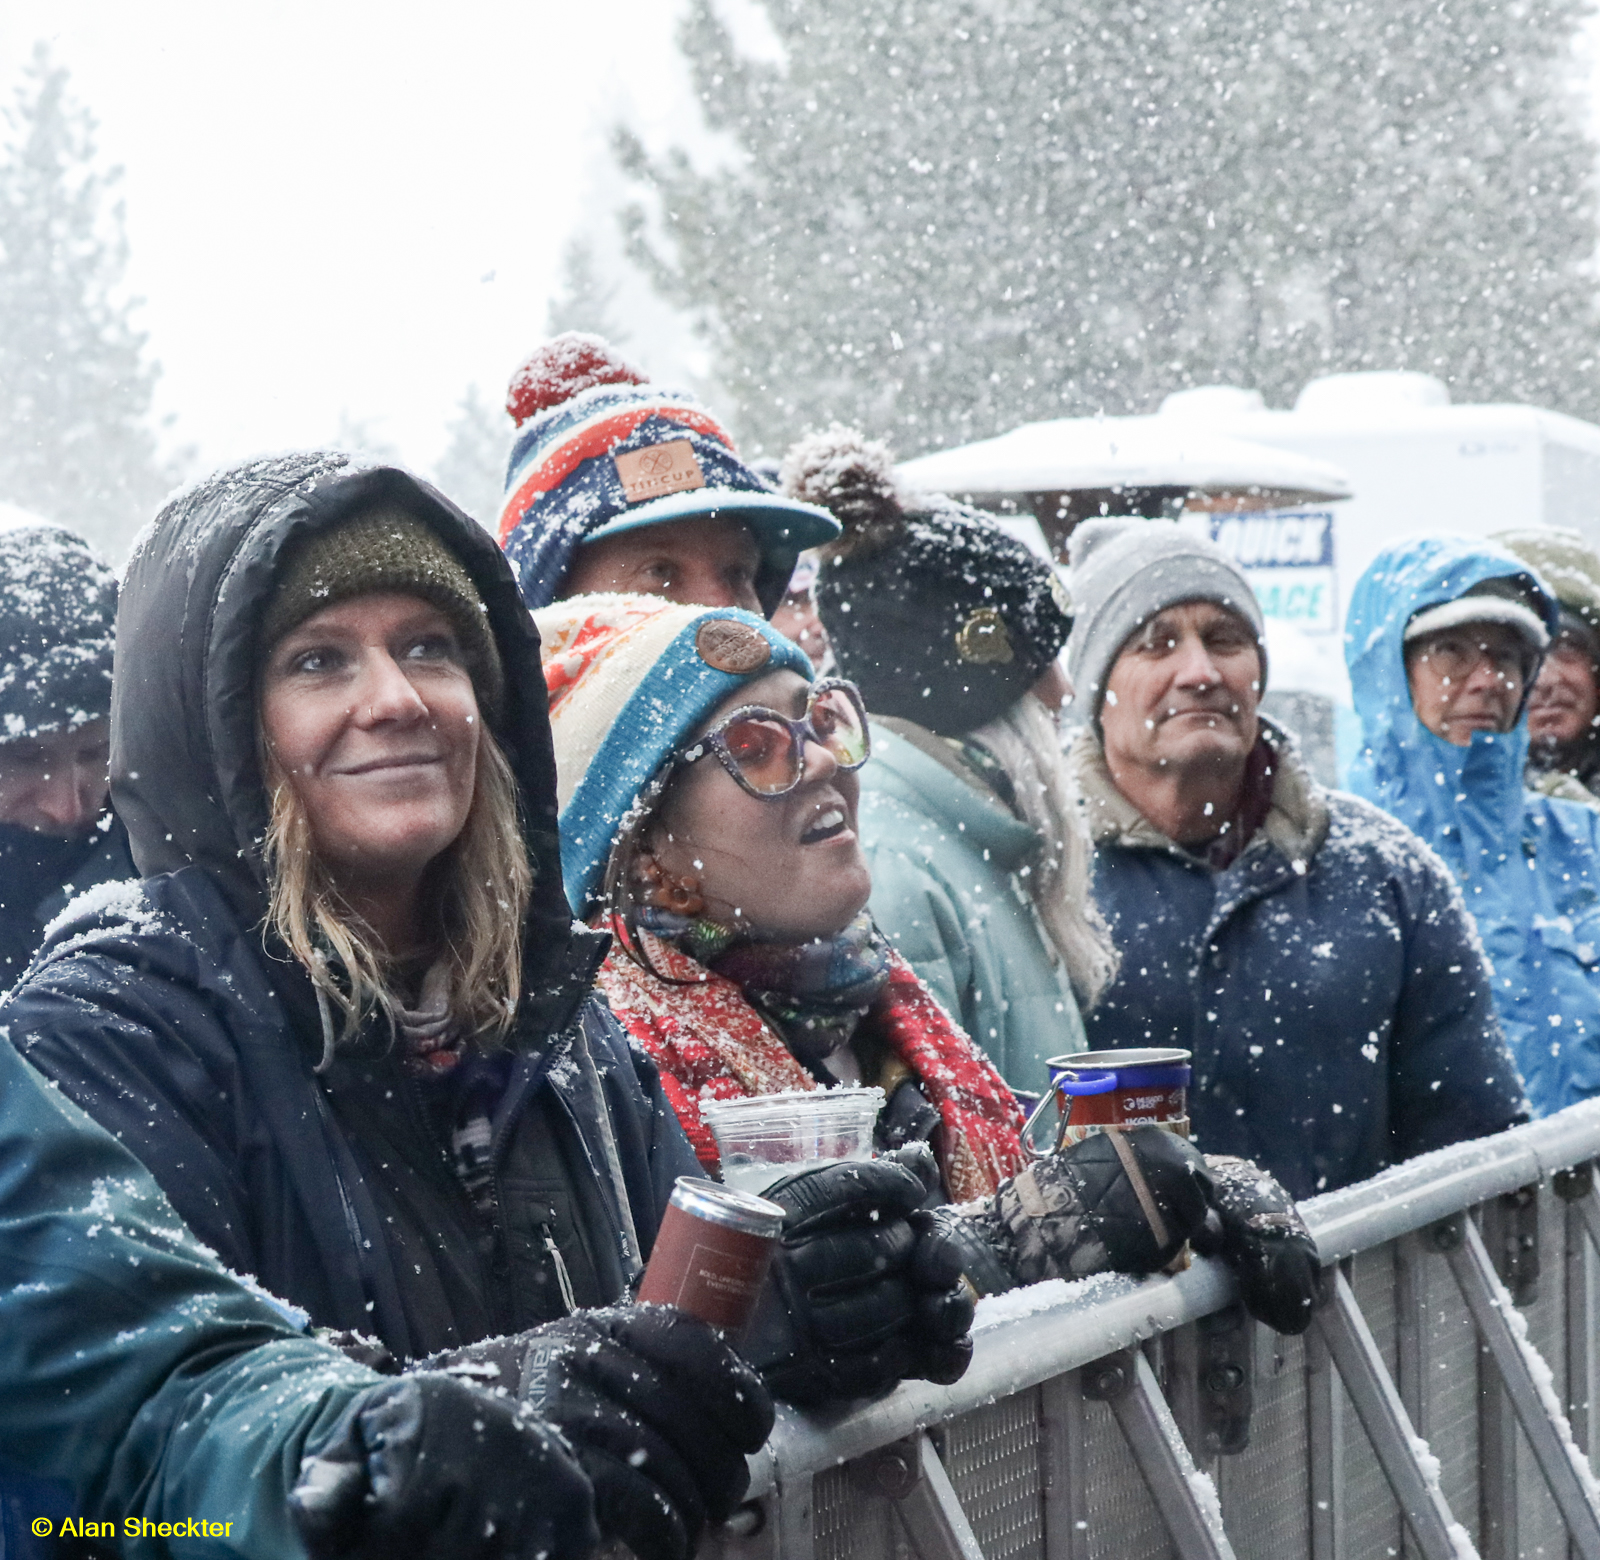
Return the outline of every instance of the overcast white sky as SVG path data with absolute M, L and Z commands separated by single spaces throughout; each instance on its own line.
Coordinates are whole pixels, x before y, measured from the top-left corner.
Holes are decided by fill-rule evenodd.
M 146 299 L 142 319 L 164 372 L 159 403 L 207 466 L 266 448 L 332 441 L 345 413 L 424 468 L 439 454 L 450 413 L 471 381 L 498 397 L 512 368 L 540 337 L 566 236 L 592 213 L 606 127 L 623 115 L 659 144 L 692 118 L 685 75 L 672 38 L 682 0 L 489 0 L 447 6 L 406 0 L 278 0 L 259 6 L 193 0 L 4 0 L 0 5 L 0 98 L 8 103 L 36 39 L 47 39 L 98 122 L 102 159 L 123 165 L 133 289 Z
M 174 415 L 173 441 L 194 444 L 206 466 L 265 449 L 334 441 L 345 415 L 424 469 L 440 454 L 452 408 L 472 381 L 498 399 L 510 371 L 541 335 L 565 240 L 575 228 L 603 221 L 618 187 L 603 188 L 605 130 L 622 116 L 656 144 L 675 139 L 705 149 L 673 34 L 685 0 L 470 0 L 451 6 L 400 0 L 277 0 L 259 6 L 200 0 L 0 0 L 0 100 L 8 102 L 35 40 L 47 39 L 99 123 L 102 159 L 124 166 L 132 289 L 146 299 L 142 319 L 163 372 L 159 408 Z M 696 365 L 682 332 L 635 323 L 629 349 L 661 378 Z M 746 46 L 767 46 L 748 3 L 722 5 Z

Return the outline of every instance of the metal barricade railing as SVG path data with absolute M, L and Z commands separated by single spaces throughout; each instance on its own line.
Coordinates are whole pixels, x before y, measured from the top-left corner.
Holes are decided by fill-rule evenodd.
M 1243 1316 L 1225 1269 L 1206 1260 L 1171 1278 L 1042 1284 L 982 1304 L 969 1373 L 951 1388 L 910 1382 L 888 1397 L 831 1416 L 782 1413 L 771 1441 L 753 1461 L 749 1503 L 701 1549 L 718 1560 L 1471 1560 L 1600 1560 L 1600 1494 L 1590 1464 L 1600 1453 L 1595 1374 L 1600 1367 L 1600 1193 L 1590 1162 L 1600 1158 L 1600 1100 L 1525 1127 L 1435 1153 L 1301 1206 L 1325 1262 L 1323 1303 L 1304 1338 L 1282 1339 Z

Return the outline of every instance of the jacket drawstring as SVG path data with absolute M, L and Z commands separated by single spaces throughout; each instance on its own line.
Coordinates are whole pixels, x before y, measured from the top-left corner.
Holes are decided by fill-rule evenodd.
M 335 1038 L 330 1006 L 326 995 L 320 984 L 313 982 L 322 1029 L 323 1047 L 321 1059 L 313 1068 L 314 1073 L 319 1075 L 324 1073 L 332 1066 L 335 1055 Z
M 575 1313 L 578 1308 L 568 1269 L 553 1237 L 551 1225 L 547 1222 L 540 1225 L 540 1232 L 545 1246 L 552 1260 L 563 1303 L 569 1315 Z

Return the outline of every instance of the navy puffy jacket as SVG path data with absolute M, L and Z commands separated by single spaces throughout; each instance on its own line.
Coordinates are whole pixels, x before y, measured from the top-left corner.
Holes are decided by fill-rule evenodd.
M 1503 1129 L 1526 1117 L 1522 1091 L 1494 1014 L 1483 955 L 1454 883 L 1438 858 L 1406 829 L 1367 803 L 1317 786 L 1284 737 L 1263 722 L 1264 736 L 1275 748 L 1272 811 L 1233 865 L 1218 873 L 1162 835 L 1115 789 L 1092 731 L 1080 731 L 1072 756 L 1095 836 L 1095 892 L 1121 952 L 1120 974 L 1085 1021 L 1093 1047 L 1181 1046 L 1195 1053 L 1190 1109 L 1195 1139 L 1204 1152 L 1253 1158 L 1298 1198 L 1348 1184 L 1421 1152 Z

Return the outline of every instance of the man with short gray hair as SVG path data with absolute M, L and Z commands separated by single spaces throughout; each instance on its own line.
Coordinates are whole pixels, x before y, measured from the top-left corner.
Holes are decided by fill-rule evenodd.
M 1215 545 L 1170 522 L 1107 520 L 1082 524 L 1070 540 L 1074 625 L 1067 652 L 1081 726 L 1070 755 L 1095 843 L 1095 894 L 1120 950 L 1120 972 L 1085 1021 L 1094 1047 L 1181 1047 L 1194 1053 L 1189 1105 L 1195 1138 L 1204 1152 L 1254 1158 L 1298 1198 L 1347 1184 L 1430 1148 L 1497 1131 L 1525 1118 L 1526 1103 L 1491 1004 L 1489 973 L 1457 888 L 1441 862 L 1416 836 L 1372 806 L 1316 784 L 1288 735 L 1258 713 L 1267 670 L 1261 611 L 1243 571 Z

